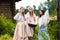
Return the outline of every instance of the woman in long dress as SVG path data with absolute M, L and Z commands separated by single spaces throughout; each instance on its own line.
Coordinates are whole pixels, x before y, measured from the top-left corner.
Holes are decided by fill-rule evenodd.
M 49 24 L 49 14 L 48 9 L 44 14 L 44 11 L 43 10 L 39 10 L 39 13 L 40 15 L 38 19 L 39 19 L 39 23 L 37 24 L 39 24 L 38 35 L 38 40 L 50 40 L 49 34 L 48 34 L 46 25 L 47 25 L 48 22 Z
M 18 12 L 14 17 L 14 18 L 17 22 L 14 35 L 13 40 L 28 40 L 28 37 L 26 29 L 25 21 L 26 21 L 24 12 L 24 8 L 22 6 L 19 10 L 19 14 Z
M 29 7 L 28 11 L 26 15 L 26 20 L 27 18 L 26 22 L 27 21 L 27 32 L 29 37 L 33 37 L 34 32 L 32 26 L 31 28 L 28 24 L 36 24 L 37 22 L 36 16 L 34 12 L 32 7 Z

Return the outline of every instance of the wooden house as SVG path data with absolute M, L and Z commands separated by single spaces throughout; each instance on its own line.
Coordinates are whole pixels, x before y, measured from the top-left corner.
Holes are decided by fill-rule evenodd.
M 13 17 L 15 14 L 15 2 L 22 1 L 20 0 L 0 0 L 0 14 L 4 14 L 7 18 Z

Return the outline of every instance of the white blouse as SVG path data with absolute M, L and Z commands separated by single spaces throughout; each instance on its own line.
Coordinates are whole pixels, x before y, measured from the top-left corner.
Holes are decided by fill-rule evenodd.
M 15 20 L 23 22 L 21 21 L 24 21 L 24 17 L 19 13 L 17 13 L 14 17 Z
M 44 21 L 44 16 L 45 15 L 41 16 L 38 20 L 39 28 L 43 23 L 45 26 Z
M 27 22 L 29 19 L 31 22 L 31 24 L 37 24 L 37 17 L 34 13 L 34 18 L 32 17 L 30 16 L 29 11 L 26 15 Z M 36 20 L 34 23 L 34 19 Z
M 45 25 L 50 22 L 49 16 L 49 12 L 50 11 L 46 10 L 45 14 L 38 19 L 39 28 L 43 23 Z
M 42 24 L 47 25 L 45 24 L 49 23 L 49 19 L 46 19 L 46 16 L 45 15 L 41 16 L 38 20 L 39 28 Z

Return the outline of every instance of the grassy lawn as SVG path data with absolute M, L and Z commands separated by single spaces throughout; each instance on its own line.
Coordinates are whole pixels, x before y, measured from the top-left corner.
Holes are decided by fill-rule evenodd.
M 12 40 L 12 37 L 8 34 L 4 34 L 6 35 L 2 35 L 0 36 L 0 40 Z

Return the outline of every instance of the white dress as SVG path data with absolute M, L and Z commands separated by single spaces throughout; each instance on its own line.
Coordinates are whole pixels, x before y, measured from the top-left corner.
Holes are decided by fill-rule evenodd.
M 35 13 L 34 16 L 34 18 L 33 17 L 32 18 L 29 14 L 29 11 L 26 15 L 27 27 L 27 32 L 29 37 L 33 37 L 34 32 L 32 26 L 31 28 L 28 24 L 29 19 L 31 22 L 31 24 L 37 24 L 37 19 Z M 36 22 L 33 21 L 35 17 Z
M 28 37 L 26 29 L 24 17 L 19 13 L 17 13 L 15 17 L 14 15 L 14 19 L 17 20 L 17 24 L 15 30 L 13 40 L 28 40 Z
M 38 18 L 40 19 L 38 20 L 39 22 L 38 21 L 39 26 L 38 33 L 38 40 L 50 40 L 49 33 L 48 35 L 47 29 L 48 29 L 46 25 L 48 22 L 49 24 L 50 19 L 49 21 L 49 15 L 47 10 L 44 15 Z

